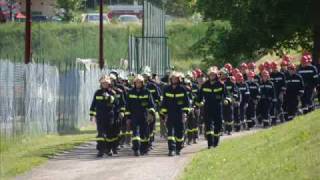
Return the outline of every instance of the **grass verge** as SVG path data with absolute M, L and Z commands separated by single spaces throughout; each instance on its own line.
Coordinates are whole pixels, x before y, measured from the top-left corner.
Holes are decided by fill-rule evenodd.
M 0 155 L 0 179 L 8 179 L 17 175 L 25 172 L 32 169 L 34 167 L 44 163 L 51 157 L 57 153 L 72 149 L 77 146 L 91 140 L 95 137 L 96 132 L 92 126 L 85 128 L 81 129 L 80 131 L 69 134 L 64 134 L 60 135 L 56 134 L 52 135 L 46 135 L 39 137 L 24 137 L 14 141 L 4 141 L 3 138 L 1 142 Z
M 238 180 L 247 179 L 320 179 L 320 109 L 310 114 L 296 118 L 294 121 L 269 129 L 259 132 L 254 135 L 237 138 L 224 141 L 219 148 L 212 150 L 208 150 L 198 153 L 187 167 L 184 172 L 181 178 L 185 180 L 194 179 L 236 179 Z

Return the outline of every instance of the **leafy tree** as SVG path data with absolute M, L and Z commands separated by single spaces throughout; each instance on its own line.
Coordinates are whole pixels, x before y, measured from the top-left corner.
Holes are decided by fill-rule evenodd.
M 314 0 L 233 0 L 197 0 L 197 6 L 198 10 L 203 13 L 206 20 L 225 20 L 230 22 L 232 29 L 228 34 L 228 36 L 215 43 L 223 43 L 225 48 L 222 53 L 218 54 L 213 51 L 206 52 L 216 57 L 222 57 L 234 59 L 243 58 L 253 58 L 269 52 L 274 52 L 280 55 L 284 54 L 288 50 L 301 48 L 309 51 L 313 50 L 314 62 L 319 63 L 320 45 L 320 20 L 319 1 Z M 207 41 L 210 41 L 210 32 L 206 37 Z
M 84 9 L 85 5 L 85 0 L 57 0 L 57 7 L 61 9 L 64 9 L 64 16 L 62 17 L 64 21 L 68 21 L 72 20 L 75 15 L 75 12 L 79 10 Z

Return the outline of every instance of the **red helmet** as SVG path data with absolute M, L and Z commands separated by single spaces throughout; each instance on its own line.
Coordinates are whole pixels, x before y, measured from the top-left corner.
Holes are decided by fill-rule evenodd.
M 234 76 L 230 76 L 230 78 L 231 82 L 235 82 L 236 80 Z
M 290 62 L 292 58 L 288 55 L 284 55 L 282 58 L 282 61 Z
M 192 74 L 194 78 L 198 78 L 197 73 L 196 71 L 192 71 Z
M 248 65 L 246 63 L 242 63 L 240 66 L 240 69 L 248 69 Z
M 264 64 L 260 64 L 258 68 L 260 72 L 261 72 L 265 69 Z
M 270 68 L 273 70 L 277 70 L 278 66 L 278 64 L 277 63 L 273 61 L 270 65 Z
M 238 73 L 240 73 L 240 70 L 238 68 L 234 68 L 232 71 L 232 73 L 234 76 Z
M 306 64 L 310 62 L 308 55 L 303 55 L 305 56 L 302 56 L 300 61 L 302 65 L 303 64 Z
M 248 62 L 248 68 L 251 69 L 255 69 L 256 68 L 256 64 L 254 62 L 250 62 L 249 64 Z
M 312 55 L 308 52 L 306 52 L 302 55 L 305 56 L 306 56 L 310 63 L 311 61 L 312 63 Z
M 288 65 L 288 70 L 296 70 L 296 68 L 295 64 L 291 63 Z
M 284 60 L 279 64 L 282 66 L 288 66 L 289 62 L 290 61 L 286 61 Z
M 225 68 L 230 72 L 232 72 L 233 66 L 229 63 L 228 63 L 224 65 L 224 69 Z
M 195 71 L 197 75 L 197 78 L 201 77 L 203 74 L 202 70 L 198 68 L 195 70 Z
M 243 73 L 237 73 L 235 76 L 236 81 L 238 82 L 242 82 L 244 79 L 243 75 L 241 74 Z
M 265 70 L 269 70 L 271 67 L 271 63 L 268 61 L 267 60 L 264 64 L 264 66 Z
M 264 77 L 268 77 L 269 79 L 270 75 L 269 72 L 267 70 L 263 70 L 261 74 L 263 78 Z
M 249 71 L 247 74 L 248 77 L 255 77 L 255 75 L 256 75 L 254 71 Z

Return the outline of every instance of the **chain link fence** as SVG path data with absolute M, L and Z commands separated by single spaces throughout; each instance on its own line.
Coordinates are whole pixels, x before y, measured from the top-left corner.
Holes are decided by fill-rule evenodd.
M 96 64 L 61 64 L 58 66 L 53 66 L 46 63 L 32 63 L 27 65 L 20 63 L 7 60 L 0 60 L 0 132 L 1 138 L 8 138 L 27 134 L 34 135 L 65 132 L 70 132 L 89 123 L 89 108 L 94 92 L 99 88 L 99 84 L 98 80 L 101 75 L 109 73 L 107 69 L 101 71 Z

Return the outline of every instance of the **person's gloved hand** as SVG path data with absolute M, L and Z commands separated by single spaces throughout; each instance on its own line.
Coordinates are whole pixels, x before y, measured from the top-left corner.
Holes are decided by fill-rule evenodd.
M 90 119 L 91 122 L 96 123 L 96 117 L 95 116 L 91 116 Z

